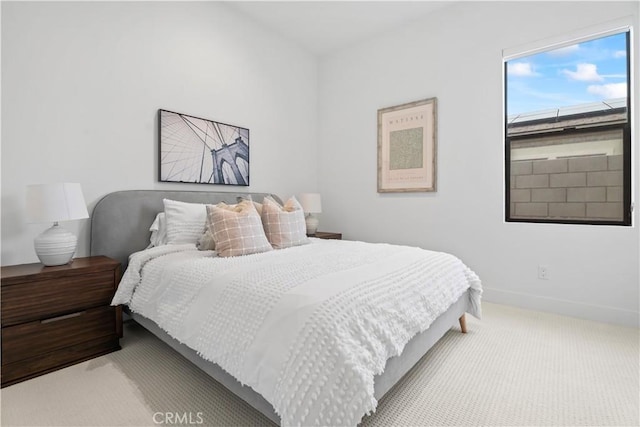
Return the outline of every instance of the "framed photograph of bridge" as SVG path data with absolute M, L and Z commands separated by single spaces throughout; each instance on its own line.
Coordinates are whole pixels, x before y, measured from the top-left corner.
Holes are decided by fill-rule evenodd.
M 230 185 L 249 186 L 249 129 L 161 109 L 158 113 L 159 131 L 159 182 L 173 182 Z
M 378 192 L 436 192 L 436 186 L 437 107 L 437 98 L 431 98 L 386 108 L 378 109 Z

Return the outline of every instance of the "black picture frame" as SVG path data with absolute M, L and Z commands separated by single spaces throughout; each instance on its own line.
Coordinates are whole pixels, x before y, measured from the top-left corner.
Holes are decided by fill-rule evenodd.
M 158 181 L 163 182 L 171 182 L 244 186 L 249 186 L 250 182 L 249 153 L 250 141 L 248 128 L 237 126 L 159 108 L 158 113 L 159 138 L 158 165 Z

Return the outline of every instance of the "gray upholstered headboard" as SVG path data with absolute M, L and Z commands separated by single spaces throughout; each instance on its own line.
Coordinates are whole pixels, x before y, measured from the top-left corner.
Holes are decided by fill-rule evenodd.
M 135 190 L 113 192 L 106 195 L 96 204 L 91 217 L 91 234 L 90 251 L 91 255 L 105 255 L 120 261 L 124 270 L 128 263 L 128 258 L 131 253 L 142 250 L 148 246 L 150 234 L 149 228 L 156 215 L 164 209 L 163 198 L 187 202 L 213 204 L 221 202 L 236 203 L 238 196 L 251 195 L 254 201 L 260 202 L 268 193 L 243 193 L 221 192 L 191 191 Z M 276 200 L 281 201 L 277 196 L 272 195 Z

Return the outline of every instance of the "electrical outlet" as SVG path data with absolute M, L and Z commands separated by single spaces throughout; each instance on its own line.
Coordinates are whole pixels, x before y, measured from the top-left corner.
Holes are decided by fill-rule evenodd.
M 538 268 L 538 279 L 544 280 L 548 280 L 549 278 L 549 270 L 548 266 L 544 265 L 539 265 Z

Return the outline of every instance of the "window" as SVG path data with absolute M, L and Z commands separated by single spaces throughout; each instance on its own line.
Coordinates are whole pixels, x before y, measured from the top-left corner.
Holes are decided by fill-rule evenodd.
M 505 60 L 505 122 L 506 220 L 517 222 L 536 222 L 631 225 L 631 164 L 630 41 L 629 30 L 609 35 L 549 49 L 530 55 Z

